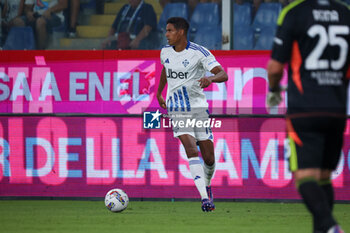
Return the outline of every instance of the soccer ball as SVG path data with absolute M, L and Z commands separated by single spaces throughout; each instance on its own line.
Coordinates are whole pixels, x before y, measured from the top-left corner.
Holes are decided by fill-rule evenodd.
M 113 189 L 109 191 L 108 191 L 105 197 L 105 205 L 110 211 L 115 212 L 120 212 L 126 209 L 128 205 L 129 201 L 128 195 L 122 190 L 120 189 Z

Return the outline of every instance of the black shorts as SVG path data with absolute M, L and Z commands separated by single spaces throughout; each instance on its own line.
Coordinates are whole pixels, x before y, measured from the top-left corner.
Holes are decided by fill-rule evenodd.
M 343 135 L 346 124 L 346 118 L 336 117 L 304 117 L 300 118 L 287 118 L 287 124 L 289 137 L 290 141 L 291 151 L 290 161 L 289 165 L 292 172 L 304 168 L 315 168 L 335 170 L 340 159 L 343 142 Z

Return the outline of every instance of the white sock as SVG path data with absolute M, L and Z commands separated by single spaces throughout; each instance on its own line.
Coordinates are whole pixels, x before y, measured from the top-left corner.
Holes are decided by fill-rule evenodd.
M 204 162 L 204 166 L 203 166 L 205 177 L 204 176 L 206 186 L 210 186 L 211 184 L 211 180 L 214 174 L 215 170 L 215 164 L 216 166 L 215 162 L 214 164 L 210 166 L 208 165 Z
M 206 189 L 205 181 L 204 176 L 205 178 L 203 167 L 200 161 L 199 157 L 194 157 L 189 159 L 189 166 L 191 174 L 193 178 L 198 191 L 199 191 L 202 200 L 203 199 L 208 199 L 208 195 Z

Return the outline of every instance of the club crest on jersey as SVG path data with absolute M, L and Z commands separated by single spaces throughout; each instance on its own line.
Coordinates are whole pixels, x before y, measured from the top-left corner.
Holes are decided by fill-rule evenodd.
M 183 67 L 187 67 L 189 65 L 189 61 L 186 59 L 181 63 L 185 66 Z

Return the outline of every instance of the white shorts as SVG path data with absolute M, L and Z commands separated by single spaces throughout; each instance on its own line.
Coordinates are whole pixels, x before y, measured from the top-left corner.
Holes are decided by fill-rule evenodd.
M 198 141 L 212 140 L 214 139 L 211 127 L 210 128 L 211 122 L 211 117 L 210 119 L 208 111 L 202 111 L 198 113 L 180 113 L 168 114 L 172 122 L 173 135 L 176 137 L 187 134 L 192 136 Z

